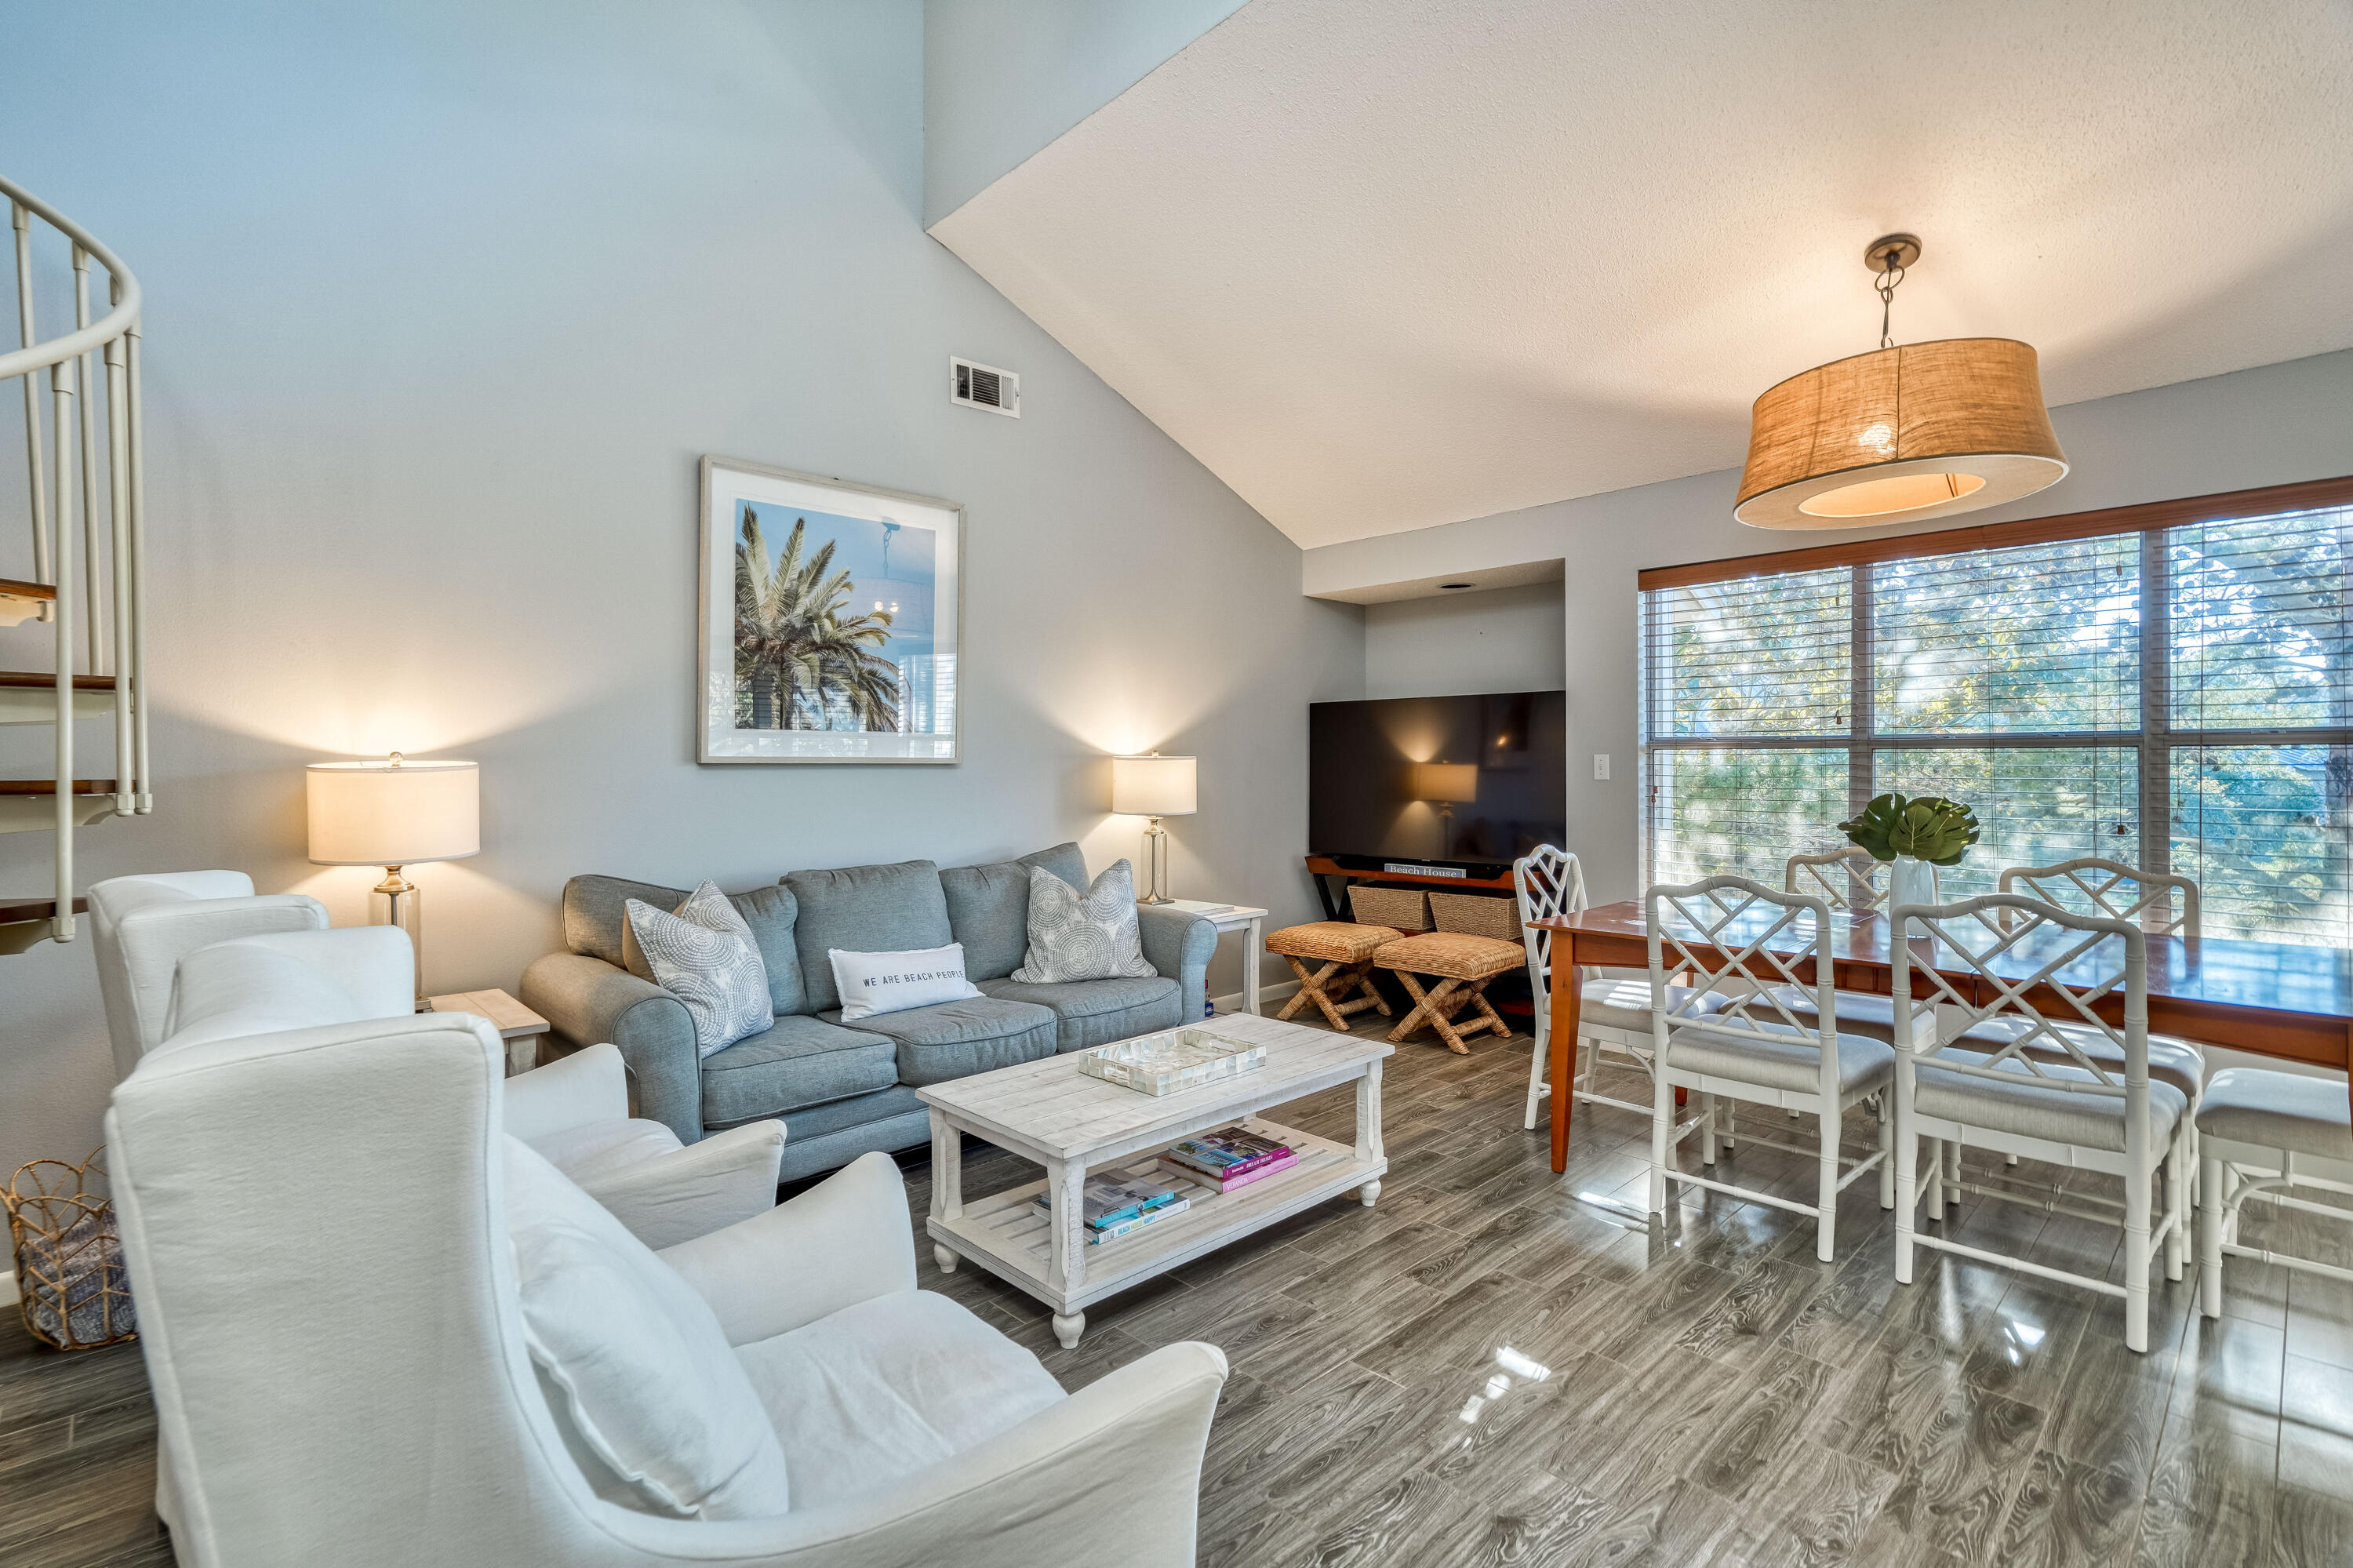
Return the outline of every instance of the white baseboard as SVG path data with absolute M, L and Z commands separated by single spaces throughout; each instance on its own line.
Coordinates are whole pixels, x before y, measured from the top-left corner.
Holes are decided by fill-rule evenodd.
M 13 1271 L 0 1272 L 0 1308 L 17 1305 L 19 1296 L 16 1277 Z
M 1279 983 L 1261 984 L 1260 994 L 1261 1010 L 1271 1003 L 1286 999 L 1300 989 L 1298 981 L 1294 980 Z M 1219 1013 L 1226 1013 L 1240 1012 L 1244 994 L 1239 991 L 1209 999 Z

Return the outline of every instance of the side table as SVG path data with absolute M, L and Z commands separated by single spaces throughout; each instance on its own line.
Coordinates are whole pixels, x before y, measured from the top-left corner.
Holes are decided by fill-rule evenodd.
M 1260 1014 L 1260 966 L 1263 954 L 1263 921 L 1269 912 L 1262 908 L 1179 899 L 1156 907 L 1171 908 L 1206 917 L 1220 934 L 1240 931 L 1245 933 L 1242 1011 L 1252 1017 Z
M 506 1042 L 508 1052 L 507 1075 L 512 1076 L 535 1067 L 540 1040 L 552 1030 L 549 1022 L 501 990 L 491 990 L 432 996 L 427 999 L 430 1012 L 471 1013 L 489 1022 Z

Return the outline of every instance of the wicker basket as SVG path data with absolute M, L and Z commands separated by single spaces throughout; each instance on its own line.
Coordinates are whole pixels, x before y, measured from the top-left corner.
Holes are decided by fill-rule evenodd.
M 92 1189 L 92 1177 L 103 1182 L 102 1147 L 79 1166 L 54 1160 L 33 1160 L 16 1170 L 0 1198 L 8 1213 L 21 1315 L 28 1331 L 37 1340 L 62 1350 L 90 1349 L 135 1339 L 135 1319 L 116 1219 L 110 1198 Z
M 1419 888 L 1390 888 L 1358 885 L 1352 887 L 1349 894 L 1352 910 L 1358 923 L 1389 927 L 1408 933 L 1426 931 L 1431 928 L 1426 895 Z
M 1436 929 L 1440 932 L 1480 936 L 1514 942 L 1521 940 L 1516 899 L 1512 897 L 1432 892 L 1428 895 Z

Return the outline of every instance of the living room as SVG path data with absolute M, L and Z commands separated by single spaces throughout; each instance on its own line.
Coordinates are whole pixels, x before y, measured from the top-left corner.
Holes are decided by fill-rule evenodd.
M 637 6 L 0 5 L 16 81 L 0 99 L 0 176 L 13 196 L 27 440 L 0 440 L 2 670 L 0 865 L 0 1173 L 107 1152 L 85 1181 L 126 1213 L 120 1344 L 0 1346 L 0 1561 L 56 1563 L 740 1559 L 748 1562 L 2345 1562 L 2353 1546 L 2353 1257 L 2333 1216 L 2353 983 L 2352 828 L 2340 788 L 2353 675 L 2338 586 L 2353 505 L 2351 24 L 2339 7 L 1993 5 L 1978 17 L 1867 8 L 951 0 Z M 2091 856 L 2188 900 L 2189 936 L 2134 906 L 2146 961 L 2080 1003 L 2144 1094 L 2189 1052 L 2173 1138 L 2068 1162 L 2047 1134 L 1905 1131 L 1904 941 L 1855 946 L 1893 907 L 2012 895 L 1995 876 Z M 735 1434 L 796 1485 L 682 1521 L 588 1436 L 498 1225 L 415 1224 L 533 1181 L 500 1164 L 505 1131 L 622 1224 L 661 1289 L 751 1269 L 718 1321 L 738 1349 L 904 1292 L 933 1298 L 735 1399 Z M 1815 940 L 1838 988 L 1761 1030 L 1881 1016 L 1887 1075 L 1828 1089 L 1671 1081 L 1651 1044 L 1805 974 L 1668 940 L 1640 900 L 1727 874 L 1799 898 L 1799 857 L 1849 850 Z M 1761 482 L 1770 393 L 1855 357 L 1948 343 L 2034 346 L 1963 366 L 1970 416 L 2010 396 L 2028 440 L 1868 453 L 1894 481 L 1999 454 L 1929 506 L 1767 516 L 1830 471 Z M 1229 1128 L 1288 1145 L 1301 1168 L 1200 1202 L 1187 1243 L 1148 1271 L 1089 1262 L 1085 1181 Z M 1516 824 L 1434 774 L 1468 753 L 1400 742 L 1394 786 L 1314 740 L 1320 722 L 1456 699 L 1486 747 L 1503 713 L 1543 715 L 1542 803 Z M 1957 666 L 1887 608 L 1900 575 L 1952 625 L 2031 599 L 2027 643 L 2110 652 L 2041 670 L 2043 705 L 1873 723 Z M 981 1371 L 942 1408 L 808 1458 L 780 1408 L 935 1330 Z M 2254 527 L 2316 552 L 2250 576 L 2260 715 L 2187 714 L 2195 577 Z M 2194 1172 L 2227 1074 L 2322 1084 L 2316 1146 Z M 1192 1028 L 1222 1051 L 1194 1125 L 1069 1060 Z M 175 895 L 254 914 L 139 971 L 100 884 L 198 874 Z M 2255 747 L 2319 793 L 2272 799 L 2258 855 L 2183 804 Z M 720 941 L 754 955 L 753 1029 L 712 1031 L 691 904 L 708 883 Z M 1864 808 L 1889 790 L 1974 803 L 1957 861 L 1899 850 Z M 1034 1184 L 1053 1238 L 1027 1275 L 956 1225 Z M 929 985 L 951 943 L 957 990 L 860 1017 L 836 957 L 908 959 L 883 980 Z M 1924 1050 L 1950 1050 L 2001 987 L 1929 998 L 1918 966 Z M 313 1081 L 268 1042 L 314 1027 L 375 1046 Z M 497 1418 L 417 1382 L 438 1356 L 499 1370 Z M 441 763 L 447 841 L 382 847 Z M 755 605 L 809 574 L 827 651 Z M 1388 837 L 1318 823 L 1324 788 L 1377 797 Z M 2042 549 L 1957 611 L 1952 562 Z M 1038 1105 L 1082 1087 L 1119 1113 L 1045 1128 Z M 649 1415 L 656 1470 L 698 1450 L 676 1411 Z M 1978 1189 L 2055 1171 L 2067 1195 L 2003 1202 Z M 1056 1072 L 1015 1114 L 989 1086 Z

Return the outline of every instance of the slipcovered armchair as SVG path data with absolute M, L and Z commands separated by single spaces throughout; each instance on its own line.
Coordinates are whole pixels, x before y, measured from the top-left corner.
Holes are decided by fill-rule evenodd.
M 1174 1568 L 1193 1562 L 1198 1471 L 1225 1362 L 1210 1346 L 1171 1345 L 1062 1396 L 1031 1358 L 944 1298 L 916 1290 L 906 1197 L 887 1158 L 871 1155 L 788 1205 L 632 1265 L 673 1273 L 708 1303 L 791 1456 L 834 1436 L 869 1467 L 797 1460 L 785 1512 L 722 1520 L 658 1517 L 601 1496 L 564 1398 L 527 1348 L 520 1255 L 510 1236 L 516 1182 L 499 1037 L 470 1016 L 424 1014 L 214 1039 L 153 1054 L 117 1089 L 107 1123 L 117 1204 L 164 1441 L 164 1500 L 183 1564 L 290 1565 L 709 1565 L 883 1568 L 954 1562 L 970 1568 Z M 959 1408 L 974 1429 L 974 1387 L 1010 1389 L 998 1428 L 969 1442 L 939 1441 Z M 772 1398 L 797 1363 L 846 1396 L 782 1407 Z M 944 1451 L 912 1453 L 894 1439 L 912 1421 Z
M 177 959 L 198 948 L 241 937 L 328 929 L 329 914 L 320 901 L 303 895 L 255 895 L 250 876 L 232 870 L 128 875 L 98 882 L 87 890 L 93 947 L 118 1082 L 164 1039 Z

